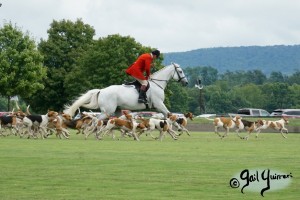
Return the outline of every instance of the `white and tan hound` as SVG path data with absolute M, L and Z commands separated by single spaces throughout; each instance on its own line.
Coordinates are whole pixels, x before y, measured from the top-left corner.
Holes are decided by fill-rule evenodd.
M 138 123 L 134 120 L 130 114 L 126 113 L 124 113 L 126 120 L 118 118 L 115 118 L 109 119 L 106 125 L 102 130 L 102 135 L 98 135 L 100 136 L 97 138 L 101 139 L 106 135 L 112 132 L 114 128 L 115 129 L 120 129 L 131 133 L 135 140 L 139 141 L 139 139 L 136 134 L 136 130 Z M 113 138 L 115 138 L 114 134 L 112 133 Z
M 58 116 L 58 114 L 57 112 L 48 110 L 47 114 L 43 115 L 29 115 L 25 116 L 23 120 L 23 125 L 28 128 L 27 129 L 28 134 L 28 138 L 32 137 L 35 138 L 37 137 L 37 132 L 39 132 L 42 139 L 46 138 L 48 134 L 47 135 L 47 131 L 46 131 L 49 120 L 49 118 L 53 117 L 54 118 Z
M 182 117 L 178 117 L 178 119 L 176 121 L 180 128 L 181 129 L 179 135 L 182 135 L 183 132 L 186 132 L 190 137 L 190 134 L 187 128 L 188 119 L 193 120 L 193 113 L 189 112 L 183 115 L 185 116 Z
M 284 127 L 289 123 L 288 118 L 284 117 L 280 118 L 282 119 L 276 121 L 262 120 L 263 121 L 263 125 L 257 128 L 256 130 L 257 132 L 256 136 L 257 138 L 262 129 L 272 128 L 272 129 L 280 131 L 281 135 L 285 138 L 288 138 L 284 135 L 287 134 L 288 134 L 288 129 Z
M 243 137 L 239 135 L 240 128 L 239 130 L 238 128 L 238 135 L 241 139 L 245 139 L 248 140 L 250 136 L 251 133 L 261 126 L 263 126 L 263 121 L 260 119 L 259 118 L 256 122 L 255 120 L 254 122 L 243 119 L 241 119 L 241 121 L 244 125 L 244 127 L 247 131 L 248 135 L 247 133 L 247 136 Z
M 241 121 L 241 117 L 238 115 L 232 118 L 218 117 L 214 119 L 205 118 L 214 122 L 213 123 L 215 129 L 215 133 L 221 137 L 222 138 L 226 137 L 228 134 L 230 129 L 234 128 L 238 128 L 236 130 L 237 135 L 239 136 L 238 134 L 239 130 L 243 130 L 244 129 L 244 125 Z M 224 135 L 221 135 L 218 131 L 219 127 L 223 127 L 225 130 L 225 131 Z

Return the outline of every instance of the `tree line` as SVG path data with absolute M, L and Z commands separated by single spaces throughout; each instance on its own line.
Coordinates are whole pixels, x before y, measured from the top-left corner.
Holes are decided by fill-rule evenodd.
M 129 79 L 124 70 L 133 63 L 140 54 L 150 52 L 153 48 L 142 45 L 129 36 L 123 36 L 116 34 L 94 39 L 95 31 L 90 25 L 84 23 L 80 18 L 75 21 L 65 20 L 58 21 L 53 20 L 47 32 L 49 37 L 38 42 L 31 38 L 28 32 L 24 33 L 20 28 L 10 22 L 5 24 L 0 30 L 0 96 L 0 110 L 10 110 L 11 105 L 10 98 L 16 95 L 20 97 L 21 106 L 31 105 L 32 111 L 38 113 L 43 113 L 50 109 L 62 111 L 65 104 L 70 103 L 82 93 L 94 88 L 102 88 L 116 84 L 120 84 Z M 185 73 L 189 80 L 189 87 L 184 88 L 175 83 L 170 83 L 166 91 L 166 104 L 172 112 L 182 112 L 191 111 L 197 114 L 204 113 L 220 113 L 233 112 L 242 107 L 257 107 L 269 110 L 284 107 L 289 108 L 300 107 L 299 97 L 300 93 L 300 72 L 296 71 L 292 76 L 286 76 L 278 72 L 274 72 L 267 78 L 260 70 L 229 72 L 218 74 L 218 70 L 212 67 L 201 66 L 184 68 Z M 204 87 L 201 91 L 201 98 L 199 89 L 193 87 L 200 76 Z M 162 68 L 163 55 L 156 61 L 154 71 Z

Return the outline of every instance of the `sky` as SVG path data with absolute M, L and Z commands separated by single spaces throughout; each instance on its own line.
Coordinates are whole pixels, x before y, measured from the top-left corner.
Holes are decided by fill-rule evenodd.
M 129 36 L 133 38 L 144 46 L 160 49 L 162 53 L 177 52 L 181 52 L 204 48 L 223 47 L 250 46 L 289 45 L 300 44 L 300 0 L 79 0 L 0 0 L 0 29 L 6 22 L 11 22 L 21 28 L 23 32 L 28 31 L 34 40 L 39 42 L 41 38 L 48 39 L 47 31 L 54 20 L 59 21 L 64 19 L 74 21 L 81 18 L 84 23 L 92 26 L 96 31 L 95 39 L 118 33 L 122 36 Z

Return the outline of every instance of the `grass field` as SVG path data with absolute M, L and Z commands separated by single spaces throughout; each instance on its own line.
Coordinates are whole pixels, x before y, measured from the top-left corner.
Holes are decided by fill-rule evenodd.
M 183 135 L 176 142 L 168 136 L 161 142 L 152 140 L 150 137 L 142 136 L 140 142 L 134 141 L 130 138 L 114 141 L 108 137 L 101 141 L 97 141 L 91 137 L 87 140 L 83 140 L 83 135 L 71 135 L 70 140 L 61 140 L 52 136 L 46 140 L 36 139 L 21 139 L 14 136 L 0 137 L 0 165 L 1 169 L 0 190 L 0 199 L 132 199 L 217 199 L 300 199 L 300 134 L 289 134 L 287 139 L 283 139 L 280 134 L 274 134 L 262 133 L 257 140 L 253 136 L 247 141 L 239 139 L 232 133 L 225 139 L 221 140 L 213 133 L 193 132 L 191 137 Z M 230 187 L 229 182 L 232 177 L 245 169 L 265 169 L 278 170 L 287 174 L 292 173 L 293 177 L 289 186 L 284 189 L 276 191 L 266 191 L 263 198 L 259 192 L 253 192 L 245 190 L 243 195 L 240 188 L 235 189 Z

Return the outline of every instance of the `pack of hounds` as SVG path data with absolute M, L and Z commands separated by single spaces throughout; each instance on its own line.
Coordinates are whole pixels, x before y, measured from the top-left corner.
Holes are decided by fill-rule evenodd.
M 284 138 L 287 138 L 286 135 L 288 133 L 288 129 L 284 126 L 290 123 L 286 117 L 282 117 L 281 119 L 275 121 L 258 119 L 258 120 L 253 122 L 244 119 L 243 120 L 241 116 L 238 115 L 233 117 L 228 118 L 222 117 L 218 117 L 214 119 L 211 119 L 207 118 L 208 120 L 212 120 L 214 125 L 214 132 L 222 138 L 224 138 L 227 136 L 230 129 L 235 129 L 235 133 L 236 132 L 238 137 L 248 140 L 250 136 L 250 134 L 254 131 L 256 131 L 256 138 L 258 138 L 259 133 L 263 130 L 269 128 L 279 131 Z M 247 132 L 247 136 L 242 137 L 239 133 L 246 128 Z M 218 130 L 222 126 L 225 130 L 225 134 L 221 135 Z
M 34 115 L 30 113 L 28 105 L 26 112 L 22 111 L 16 103 L 18 111 L 16 112 L 12 111 L 9 115 L 1 116 L 0 119 L 0 136 L 14 135 L 19 136 L 22 138 L 40 138 L 44 139 L 49 137 L 51 135 L 56 135 L 56 137 L 63 139 L 63 138 L 68 139 L 70 136 L 70 129 L 75 129 L 77 130 L 76 134 L 84 134 L 84 138 L 86 139 L 93 134 L 95 138 L 100 140 L 109 135 L 114 139 L 116 138 L 114 131 L 116 129 L 120 131 L 121 137 L 132 137 L 139 142 L 141 134 L 149 135 L 153 138 L 162 141 L 167 132 L 174 140 L 177 140 L 180 135 L 185 132 L 190 136 L 190 132 L 186 129 L 188 118 L 193 120 L 193 114 L 189 112 L 182 117 L 179 117 L 170 113 L 166 119 L 151 118 L 147 119 L 142 117 L 137 114 L 131 113 L 124 111 L 122 116 L 111 118 L 108 115 L 106 120 L 101 120 L 91 113 L 83 112 L 82 111 L 80 119 L 73 119 L 70 115 L 49 110 L 45 115 Z M 154 136 L 152 132 L 157 129 L 159 132 L 159 136 Z M 172 129 L 173 126 L 177 128 L 178 133 Z
M 51 135 L 55 135 L 59 138 L 64 138 L 68 139 L 71 136 L 69 129 L 76 129 L 78 134 L 84 134 L 84 138 L 86 139 L 93 134 L 95 138 L 100 140 L 109 135 L 114 139 L 116 138 L 114 130 L 119 130 L 121 135 L 119 139 L 123 137 L 130 137 L 139 142 L 141 134 L 149 135 L 154 139 L 162 141 L 166 134 L 168 134 L 176 141 L 181 134 L 186 133 L 190 136 L 190 133 L 187 128 L 188 119 L 193 121 L 193 115 L 190 111 L 181 117 L 170 113 L 165 119 L 153 118 L 144 118 L 136 114 L 124 111 L 122 116 L 116 118 L 110 118 L 107 116 L 108 120 L 100 120 L 93 114 L 82 112 L 80 119 L 73 119 L 70 115 L 49 110 L 45 115 L 34 115 L 30 113 L 28 105 L 26 112 L 22 111 L 16 103 L 18 111 L 14 112 L 14 110 L 8 115 L 0 117 L 0 136 L 14 135 L 19 136 L 22 138 L 40 138 L 45 139 Z M 285 139 L 288 129 L 284 126 L 288 124 L 288 119 L 284 117 L 277 121 L 263 120 L 260 119 L 253 122 L 243 119 L 240 116 L 230 117 L 231 118 L 219 117 L 212 119 L 207 118 L 208 120 L 212 120 L 214 125 L 214 132 L 224 139 L 228 134 L 230 129 L 235 129 L 238 136 L 242 139 L 248 139 L 250 135 L 253 131 L 256 131 L 256 138 L 263 129 L 272 128 L 279 131 Z M 238 134 L 243 130 L 247 130 L 247 136 L 243 137 Z M 218 130 L 221 126 L 226 130 L 222 136 Z M 160 135 L 156 136 L 153 135 L 153 130 L 158 130 Z M 174 126 L 178 130 L 176 131 L 172 130 Z

